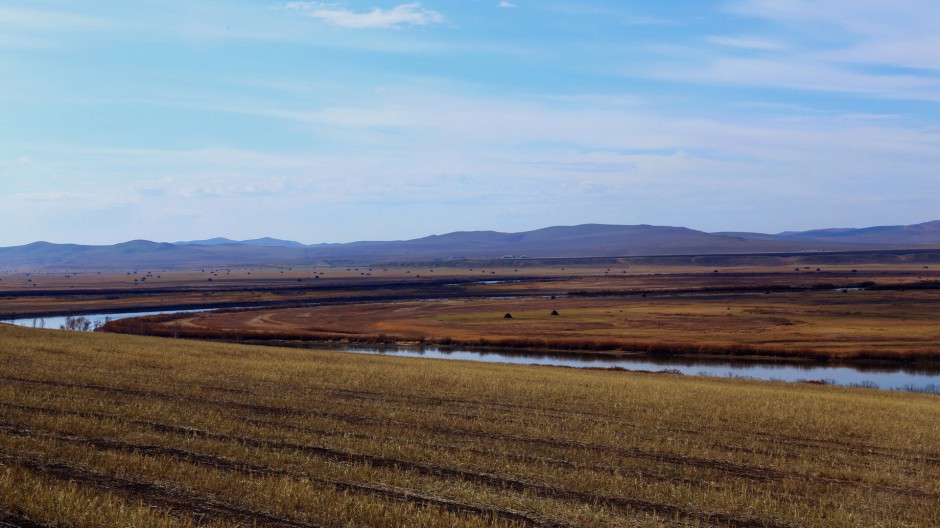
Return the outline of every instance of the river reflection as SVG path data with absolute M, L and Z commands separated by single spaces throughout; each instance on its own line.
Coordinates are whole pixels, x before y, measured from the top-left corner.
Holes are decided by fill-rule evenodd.
M 683 374 L 725 377 L 735 377 L 792 382 L 803 381 L 822 381 L 838 385 L 852 385 L 895 390 L 910 390 L 932 392 L 940 391 L 940 367 L 899 368 L 894 366 L 862 365 L 840 365 L 805 362 L 764 362 L 715 358 L 661 357 L 612 357 L 598 354 L 580 355 L 533 353 L 503 350 L 475 350 L 428 347 L 419 348 L 369 347 L 343 347 L 337 349 L 354 353 L 506 363 L 514 364 L 559 366 L 577 368 L 618 368 L 635 371 L 676 371 Z M 314 344 L 311 348 L 323 348 Z
M 169 314 L 176 313 L 192 313 L 212 310 L 210 309 L 197 309 L 193 310 L 178 310 L 160 311 L 134 312 L 83 314 L 79 315 L 90 321 L 92 327 L 99 326 L 108 320 L 115 320 L 133 317 L 138 317 Z M 12 324 L 17 326 L 47 329 L 59 329 L 65 325 L 68 317 L 75 317 L 73 316 L 50 316 L 48 317 L 38 317 L 12 318 L 0 320 L 0 322 Z
M 635 371 L 676 371 L 682 374 L 784 381 L 788 382 L 809 381 L 824 381 L 831 384 L 863 386 L 893 390 L 940 392 L 940 365 L 931 368 L 927 366 L 901 367 L 895 365 L 818 363 L 814 362 L 772 362 L 717 358 L 662 357 L 641 356 L 631 357 L 613 357 L 596 353 L 572 354 L 557 354 L 510 350 L 482 350 L 429 347 L 419 348 L 342 346 L 333 349 L 352 353 L 520 364 L 528 364 L 580 368 L 617 368 Z M 92 322 L 142 316 L 207 311 L 203 309 L 119 313 L 82 315 Z M 65 324 L 65 316 L 59 317 L 9 319 L 3 321 L 21 326 L 56 329 Z M 314 349 L 332 348 L 327 345 L 278 343 Z

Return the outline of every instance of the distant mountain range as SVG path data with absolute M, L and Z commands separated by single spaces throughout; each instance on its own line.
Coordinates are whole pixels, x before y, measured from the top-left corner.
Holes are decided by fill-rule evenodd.
M 752 240 L 779 240 L 806 241 L 877 247 L 910 247 L 940 244 L 940 221 L 933 221 L 920 224 L 899 226 L 880 226 L 864 228 L 833 228 L 796 232 L 790 231 L 772 235 L 757 233 L 714 233 L 723 235 L 739 237 Z
M 266 247 L 305 247 L 305 245 L 299 242 L 266 237 L 255 239 L 237 241 L 221 237 L 217 237 L 212 239 L 202 240 L 175 242 L 174 245 L 187 245 L 210 246 L 236 244 Z
M 172 243 L 162 243 L 139 240 L 107 246 L 94 246 L 37 242 L 21 246 L 0 248 L 0 271 L 24 270 L 184 268 L 313 264 L 422 261 L 433 260 L 521 258 L 642 256 L 653 255 L 692 255 L 827 251 L 929 247 L 940 247 L 940 220 L 916 225 L 817 230 L 771 234 L 744 232 L 707 233 L 686 228 L 643 225 L 630 226 L 593 224 L 551 227 L 519 233 L 487 231 L 456 232 L 402 241 L 368 241 L 339 244 L 306 245 L 293 241 L 266 238 L 238 241 L 222 238 Z

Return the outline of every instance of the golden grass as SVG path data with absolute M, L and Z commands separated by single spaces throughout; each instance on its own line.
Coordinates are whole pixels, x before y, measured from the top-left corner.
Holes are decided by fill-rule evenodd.
M 940 337 L 935 328 L 940 315 L 940 290 L 879 290 L 842 292 L 821 290 L 771 293 L 692 293 L 660 295 L 621 295 L 560 297 L 478 298 L 309 306 L 297 308 L 218 313 L 187 314 L 149 321 L 128 320 L 115 322 L 107 329 L 121 332 L 217 339 L 300 340 L 325 340 L 363 342 L 423 342 L 429 344 L 510 347 L 518 348 L 671 354 L 799 357 L 817 359 L 912 361 L 940 361 Z
M 607 264 L 608 268 L 589 266 L 551 267 L 530 263 L 501 264 L 485 269 L 458 266 L 412 267 L 315 267 L 206 269 L 182 271 L 160 270 L 130 270 L 123 272 L 45 272 L 0 275 L 0 294 L 7 295 L 0 310 L 0 318 L 22 315 L 89 313 L 105 310 L 122 310 L 249 305 L 261 303 L 294 303 L 320 301 L 345 297 L 410 298 L 419 295 L 439 298 L 467 295 L 559 295 L 574 291 L 593 293 L 632 291 L 659 291 L 710 288 L 813 287 L 824 283 L 842 287 L 872 281 L 882 285 L 910 284 L 940 279 L 940 269 L 927 269 L 912 263 L 823 266 L 820 271 L 793 272 L 792 265 L 757 266 L 741 265 L 724 267 L 718 274 L 710 267 L 686 265 L 633 265 L 626 262 Z M 462 285 L 448 287 L 451 280 Z M 489 284 L 480 281 L 497 281 Z
M 940 518 L 940 400 L 935 396 L 832 387 L 401 358 L 0 327 L 0 513 L 55 526 L 440 526 L 938 526 Z

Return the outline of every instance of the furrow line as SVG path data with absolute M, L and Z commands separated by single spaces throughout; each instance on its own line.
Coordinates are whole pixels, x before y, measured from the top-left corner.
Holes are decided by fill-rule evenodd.
M 527 492 L 554 499 L 571 500 L 588 504 L 603 504 L 638 512 L 686 517 L 710 524 L 725 525 L 740 528 L 788 528 L 790 526 L 760 519 L 742 518 L 716 512 L 707 512 L 641 499 L 618 497 L 570 490 L 493 475 L 403 460 L 343 451 L 317 446 L 311 446 L 278 441 L 262 440 L 215 433 L 188 428 L 165 425 L 161 428 L 167 432 L 178 432 L 214 440 L 229 441 L 257 448 L 292 450 L 343 462 L 367 463 L 373 467 L 412 470 L 418 473 L 444 479 L 459 479 L 491 486 L 500 489 L 509 489 L 522 493 Z M 532 525 L 544 525 L 537 521 L 531 521 Z
M 52 525 L 35 522 L 25 517 L 0 510 L 0 528 L 54 528 Z
M 589 417 L 594 421 L 608 423 L 612 421 L 619 425 L 636 428 L 634 424 L 623 422 L 621 417 L 599 413 L 582 412 L 577 410 L 514 404 L 502 402 L 488 402 L 477 400 L 467 400 L 451 398 L 439 398 L 411 395 L 402 395 L 390 396 L 375 392 L 319 386 L 314 389 L 320 392 L 342 395 L 369 401 L 377 401 L 389 403 L 405 401 L 419 401 L 431 404 L 448 404 L 530 410 L 548 413 L 557 413 L 559 417 L 575 415 L 579 417 Z M 842 448 L 848 451 L 894 459 L 940 465 L 940 458 L 925 457 L 905 450 L 897 450 L 906 454 L 893 453 L 880 447 L 837 440 L 803 439 L 762 432 L 752 432 L 754 436 L 781 440 L 772 440 L 782 443 L 804 447 L 825 449 Z M 699 430 L 676 428 L 659 428 L 660 430 L 698 435 L 704 434 Z M 738 450 L 750 449 L 737 446 Z M 735 445 L 729 447 L 735 450 Z
M 208 496 L 185 492 L 179 489 L 172 489 L 153 483 L 136 481 L 105 474 L 59 462 L 43 462 L 8 454 L 0 450 L 0 462 L 43 474 L 60 480 L 77 482 L 92 487 L 109 491 L 137 500 L 198 516 L 206 516 L 229 519 L 235 522 L 255 525 L 259 523 L 276 528 L 322 528 L 318 525 L 280 518 L 265 512 L 252 510 L 225 503 Z
M 562 440 L 439 426 L 328 411 L 274 407 L 264 405 L 168 394 L 159 392 L 89 385 L 83 385 L 54 381 L 41 381 L 18 378 L 7 378 L 13 381 L 113 392 L 167 400 L 208 405 L 231 409 L 240 409 L 265 415 L 294 416 L 315 416 L 338 420 L 353 425 L 365 424 L 400 427 L 412 429 L 418 428 L 430 432 L 453 436 L 466 436 L 557 448 L 610 453 L 630 458 L 651 460 L 663 463 L 712 469 L 740 478 L 747 478 L 759 481 L 777 481 L 789 478 L 812 482 L 868 489 L 894 494 L 933 497 L 937 495 L 919 490 L 871 484 L 835 478 L 810 475 L 768 467 L 756 466 L 692 456 L 672 454 L 568 440 Z M 169 427 L 174 430 L 190 430 L 191 434 L 198 430 L 154 423 L 151 427 Z M 216 434 L 202 431 L 206 434 Z
M 573 470 L 584 470 L 604 472 L 609 474 L 626 473 L 656 480 L 693 485 L 702 485 L 701 481 L 690 478 L 660 474 L 637 469 L 626 470 L 617 466 L 581 463 L 553 458 L 509 452 L 500 454 L 501 457 L 525 463 L 543 463 L 550 466 Z M 66 415 L 116 421 L 146 427 L 164 433 L 202 436 L 203 431 L 182 426 L 170 425 L 152 421 L 135 419 L 114 415 L 100 413 L 84 412 L 7 403 L 0 403 L 0 407 L 5 407 L 29 412 L 53 415 Z M 247 423 L 311 434 L 330 436 L 340 435 L 365 440 L 374 439 L 373 435 L 330 431 L 274 421 L 255 419 L 247 419 Z M 434 442 L 422 442 L 426 447 L 453 452 L 466 451 L 483 456 L 491 456 L 494 452 L 486 449 Z M 245 437 L 235 436 L 229 438 L 242 443 L 250 440 Z
M 339 491 L 346 491 L 375 496 L 400 502 L 406 502 L 424 506 L 434 506 L 456 513 L 467 513 L 484 516 L 493 516 L 535 527 L 550 528 L 569 528 L 569 524 L 549 521 L 534 514 L 503 508 L 475 505 L 438 497 L 432 497 L 400 489 L 382 486 L 360 484 L 318 477 L 301 472 L 247 463 L 215 455 L 196 453 L 176 448 L 156 445 L 136 444 L 109 439 L 57 434 L 0 422 L 0 428 L 8 433 L 26 437 L 47 438 L 61 442 L 88 445 L 96 448 L 132 452 L 153 456 L 163 456 L 220 470 L 254 475 L 287 477 L 333 487 Z
M 753 432 L 755 436 L 759 437 L 765 442 L 776 442 L 784 444 L 817 449 L 840 449 L 851 452 L 898 460 L 935 465 L 940 465 L 940 458 L 933 457 L 919 454 L 911 450 L 899 449 L 890 450 L 882 447 L 840 440 L 833 440 L 802 438 L 763 432 Z

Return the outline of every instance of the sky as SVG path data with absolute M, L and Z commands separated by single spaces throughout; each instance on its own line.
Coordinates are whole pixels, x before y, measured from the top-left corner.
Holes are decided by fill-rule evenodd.
M 589 223 L 674 225 L 703 230 L 776 232 L 817 228 L 910 224 L 940 219 L 940 4 L 934 0 L 660 0 L 656 1 L 464 0 L 385 1 L 161 0 L 112 1 L 3 0 L 0 4 L 0 247 L 38 241 L 107 244 L 139 239 L 173 242 L 222 236 L 240 240 L 268 236 L 310 243 L 406 239 L 463 230 L 521 231 L 549 226 Z

